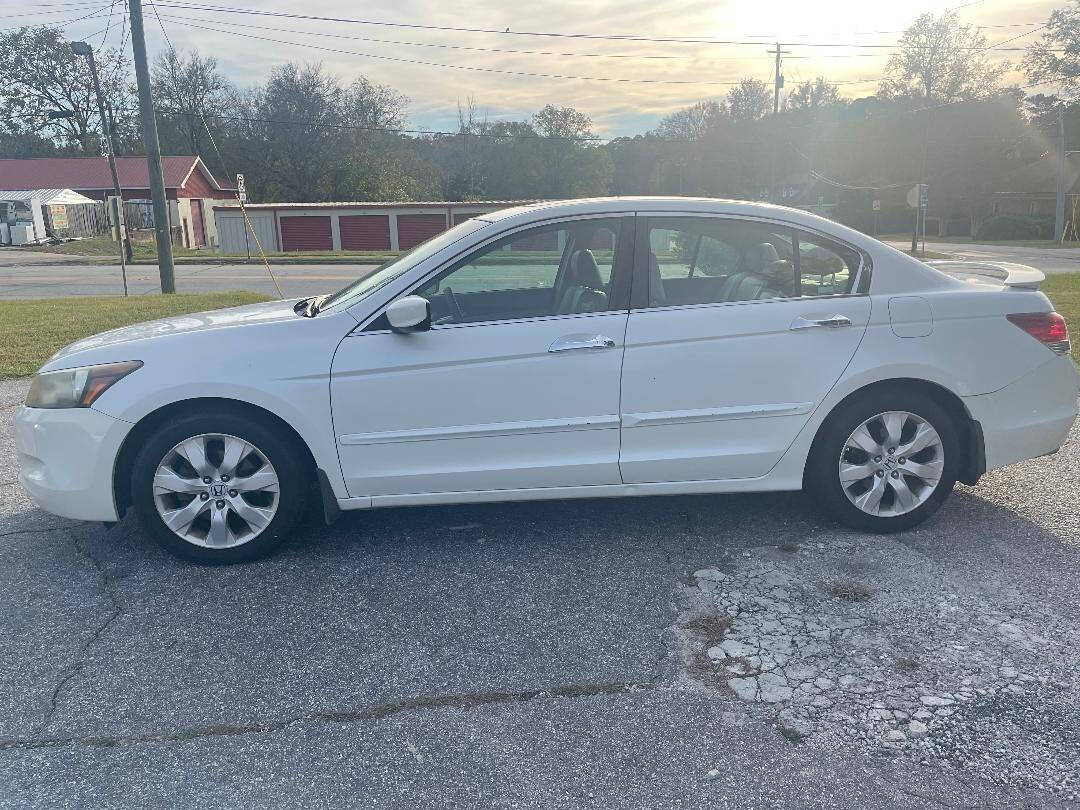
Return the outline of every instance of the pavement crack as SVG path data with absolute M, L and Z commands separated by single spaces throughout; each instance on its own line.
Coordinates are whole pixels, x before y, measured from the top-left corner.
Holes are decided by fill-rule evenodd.
M 399 713 L 446 708 L 468 709 L 489 705 L 523 703 L 546 698 L 577 698 L 638 692 L 657 688 L 660 682 L 651 680 L 563 684 L 545 688 L 512 692 L 499 691 L 431 696 L 415 696 L 381 703 L 359 709 L 309 712 L 272 721 L 231 724 L 216 724 L 161 732 L 127 735 L 94 735 L 78 737 L 44 737 L 0 739 L 0 750 L 57 748 L 70 746 L 81 747 L 114 747 L 153 743 L 181 742 L 207 738 L 239 736 L 277 732 L 293 726 L 343 724 L 382 719 Z M 76 673 L 77 668 L 61 682 L 54 693 L 54 701 L 65 683 Z M 102 626 L 103 631 L 119 611 Z
M 76 533 L 68 531 L 77 552 L 87 559 L 100 578 L 102 591 L 111 605 L 109 613 L 78 651 L 72 664 L 56 684 L 52 692 L 49 704 L 44 717 L 38 728 L 38 735 L 49 727 L 57 710 L 61 694 L 69 682 L 83 670 L 86 664 L 86 656 L 93 645 L 99 640 L 121 613 L 120 604 L 115 594 L 112 580 L 101 563 L 80 540 Z
M 30 529 L 24 529 L 5 532 L 0 532 L 0 538 L 14 536 L 30 534 L 44 534 L 57 531 L 70 530 L 72 526 L 66 525 L 61 525 L 57 526 L 52 526 Z

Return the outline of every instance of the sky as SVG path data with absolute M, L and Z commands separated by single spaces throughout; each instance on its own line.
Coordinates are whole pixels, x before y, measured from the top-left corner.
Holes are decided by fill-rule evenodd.
M 195 48 L 216 58 L 223 73 L 240 86 L 263 82 L 274 65 L 289 61 L 320 62 L 345 83 L 362 75 L 408 96 L 408 125 L 420 129 L 443 130 L 456 128 L 458 105 L 472 100 L 481 117 L 491 120 L 526 118 L 547 103 L 575 107 L 591 116 L 597 134 L 607 137 L 636 134 L 655 127 L 665 115 L 702 99 L 722 97 L 743 76 L 773 81 L 773 57 L 767 51 L 779 40 L 785 51 L 783 71 L 788 89 L 819 74 L 839 84 L 844 97 L 871 95 L 884 72 L 890 49 L 901 33 L 919 14 L 955 8 L 962 22 L 982 26 L 990 45 L 1024 46 L 1035 41 L 1055 2 L 995 0 L 945 4 L 914 0 L 904 3 L 875 0 L 605 0 L 473 0 L 469 4 L 417 0 L 371 0 L 363 4 L 341 0 L 307 0 L 302 4 L 265 0 L 162 0 L 155 6 L 144 0 L 147 44 L 151 57 L 166 46 L 161 24 L 177 49 Z M 63 22 L 108 6 L 109 0 L 49 0 L 31 7 L 14 0 L 0 0 L 0 11 L 36 9 L 24 22 Z M 107 13 L 68 25 L 69 36 L 117 47 L 126 33 L 120 13 L 126 0 L 114 0 L 116 12 L 106 34 Z M 236 9 L 338 19 L 334 22 L 236 13 Z M 407 26 L 445 26 L 501 32 L 431 30 Z M 993 59 L 1017 62 L 1022 53 L 996 51 Z M 690 42 L 644 41 L 611 37 L 695 40 Z M 1005 79 L 1025 83 L 1023 76 L 1014 70 Z

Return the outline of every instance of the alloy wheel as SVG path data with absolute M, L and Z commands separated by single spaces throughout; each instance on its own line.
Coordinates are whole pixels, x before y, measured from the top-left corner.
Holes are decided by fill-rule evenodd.
M 927 501 L 937 488 L 944 468 L 944 447 L 939 434 L 930 423 L 918 415 L 904 411 L 887 411 L 863 421 L 848 437 L 839 459 L 839 479 L 847 498 L 860 510 L 870 515 L 882 517 L 894 517 L 908 513 Z
M 154 503 L 161 520 L 175 535 L 194 545 L 211 548 L 227 548 L 243 545 L 256 537 L 271 523 L 278 509 L 280 488 L 278 476 L 266 455 L 249 442 L 234 436 L 222 434 L 200 434 L 178 443 L 163 458 L 156 471 L 153 482 Z

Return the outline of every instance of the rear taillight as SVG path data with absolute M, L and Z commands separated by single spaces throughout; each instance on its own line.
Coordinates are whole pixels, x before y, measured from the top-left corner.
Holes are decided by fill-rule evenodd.
M 1068 354 L 1071 348 L 1066 321 L 1058 312 L 1040 312 L 1038 313 L 1016 313 L 1007 315 L 1008 320 L 1048 347 L 1052 351 L 1060 355 Z

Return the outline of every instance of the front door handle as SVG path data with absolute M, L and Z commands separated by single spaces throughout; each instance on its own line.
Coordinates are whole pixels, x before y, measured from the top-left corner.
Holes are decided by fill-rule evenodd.
M 548 351 L 553 353 L 577 350 L 610 349 L 616 347 L 616 341 L 612 338 L 599 334 L 573 334 L 559 337 L 549 346 Z
M 801 316 L 796 318 L 791 324 L 789 328 L 792 331 L 823 327 L 824 328 L 839 328 L 853 325 L 851 321 L 848 317 L 838 314 L 824 318 L 816 319 L 808 319 Z

